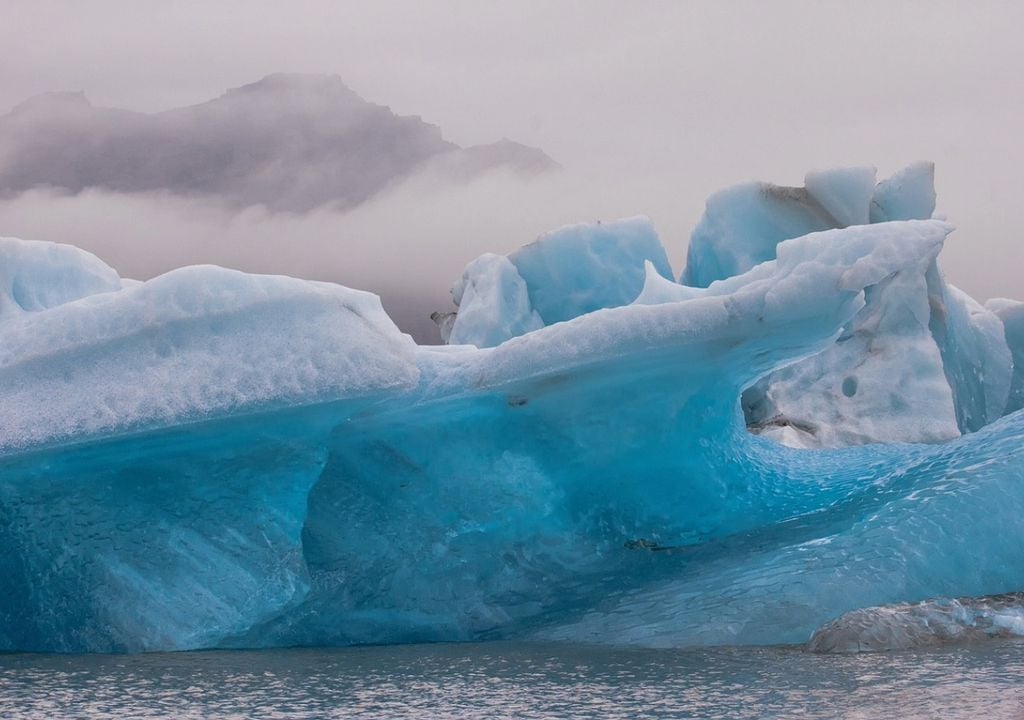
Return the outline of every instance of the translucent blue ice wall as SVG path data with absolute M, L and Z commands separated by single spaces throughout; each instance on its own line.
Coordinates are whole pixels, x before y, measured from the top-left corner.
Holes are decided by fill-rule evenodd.
M 850 609 L 943 595 L 985 595 L 1023 588 L 1024 414 L 1017 412 L 959 440 L 939 445 L 874 445 L 834 451 L 795 451 L 747 434 L 738 402 L 743 389 L 775 368 L 821 350 L 864 305 L 864 291 L 936 251 L 951 228 L 939 221 L 907 221 L 814 233 L 778 245 L 777 258 L 680 301 L 604 309 L 509 340 L 492 349 L 416 347 L 395 329 L 372 296 L 332 286 L 204 268 L 179 271 L 137 287 L 103 289 L 43 310 L 14 307 L 0 321 L 0 648 L 13 650 L 124 651 L 517 638 L 651 645 L 803 642 L 816 627 Z

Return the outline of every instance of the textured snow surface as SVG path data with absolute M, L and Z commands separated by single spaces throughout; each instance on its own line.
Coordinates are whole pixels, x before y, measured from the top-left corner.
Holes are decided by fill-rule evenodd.
M 808 188 L 794 195 L 749 185 L 713 198 L 719 225 L 740 233 L 771 213 L 775 228 L 810 230 L 772 244 L 770 257 L 696 288 L 676 284 L 647 220 L 565 228 L 509 256 L 487 255 L 471 264 L 453 292 L 459 304 L 450 346 L 419 347 L 395 328 L 374 296 L 334 285 L 204 267 L 184 268 L 143 283 L 123 282 L 96 258 L 71 248 L 9 240 L 3 243 L 5 308 L 0 327 L 0 650 L 119 651 L 523 638 L 659 646 L 737 643 L 804 643 L 818 627 L 816 650 L 900 648 L 947 600 L 895 612 L 870 610 L 935 598 L 963 598 L 948 633 L 984 633 L 1014 613 L 985 597 L 1023 589 L 1024 434 L 1019 363 L 1024 329 L 1020 303 L 994 301 L 984 308 L 944 281 L 935 261 L 952 226 L 932 218 L 856 224 L 880 197 L 865 169 L 808 175 Z M 885 191 L 889 209 L 925 197 L 919 171 Z M 759 243 L 726 233 L 719 269 Z M 854 445 L 835 449 L 792 449 L 771 439 L 804 446 Z
M 229 414 L 243 414 L 267 408 L 366 396 L 414 386 L 419 374 L 413 358 L 414 342 L 400 333 L 382 309 L 376 296 L 334 285 L 270 276 L 254 276 L 210 266 L 196 266 L 173 271 L 143 284 L 113 292 L 104 292 L 38 312 L 13 314 L 0 324 L 0 451 L 194 421 Z
M 912 264 L 869 288 L 865 305 L 830 346 L 818 354 L 770 374 L 745 394 L 748 421 L 755 430 L 790 445 L 835 447 L 884 440 L 890 442 L 938 442 L 960 436 L 951 389 L 945 374 L 941 354 L 929 328 L 930 308 L 925 274 L 941 246 L 936 245 Z M 868 227 L 888 228 L 896 234 L 906 229 L 881 225 Z
M 752 430 L 794 447 L 834 447 L 875 442 L 938 442 L 977 430 L 1006 413 L 1014 364 L 998 316 L 945 282 L 936 262 L 939 247 L 916 264 L 865 290 L 867 304 L 824 352 L 768 375 L 744 393 L 744 412 Z M 774 256 L 788 239 L 821 227 L 853 227 L 870 223 L 891 226 L 893 246 L 901 243 L 908 221 L 930 219 L 935 208 L 934 165 L 917 162 L 876 185 L 874 168 L 846 168 L 807 173 L 804 188 L 786 188 L 760 183 L 741 185 L 713 196 L 691 240 L 683 282 L 701 287 L 742 272 Z M 653 295 L 646 290 L 637 302 L 650 302 Z M 662 288 L 661 297 L 673 298 L 673 291 Z

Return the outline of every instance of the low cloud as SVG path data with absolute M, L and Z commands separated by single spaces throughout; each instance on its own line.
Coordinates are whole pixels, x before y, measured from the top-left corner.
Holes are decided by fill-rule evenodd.
M 322 208 L 300 213 L 273 212 L 260 205 L 239 209 L 210 198 L 187 198 L 167 193 L 119 193 L 89 189 L 74 195 L 40 188 L 0 201 L 0 235 L 71 243 L 95 253 L 125 276 L 144 280 L 185 264 L 212 263 L 251 272 L 279 274 L 333 282 L 378 293 L 398 325 L 422 342 L 438 342 L 438 335 L 429 315 L 434 310 L 452 308 L 449 288 L 468 262 L 483 252 L 508 252 L 547 231 L 569 223 L 614 218 L 644 212 L 644 208 L 631 205 L 627 198 L 648 192 L 640 186 L 628 192 L 595 193 L 567 171 L 529 179 L 507 170 L 492 171 L 467 182 L 453 182 L 446 173 L 428 168 L 368 202 L 348 211 Z M 670 240 L 662 235 L 678 270 L 683 254 L 681 232 Z
M 97 254 L 126 277 L 146 279 L 180 266 L 208 262 L 250 272 L 280 274 L 334 282 L 379 294 L 397 325 L 423 343 L 440 341 L 429 315 L 433 310 L 452 309 L 449 288 L 468 262 L 483 252 L 507 253 L 548 231 L 569 224 L 644 214 L 651 217 L 677 274 L 682 268 L 688 238 L 702 211 L 705 197 L 714 189 L 704 177 L 649 176 L 624 179 L 616 174 L 577 173 L 567 170 L 531 178 L 506 170 L 494 170 L 460 183 L 436 168 L 426 168 L 350 211 L 322 208 L 300 213 L 273 212 L 260 205 L 240 209 L 212 198 L 187 198 L 167 193 L 118 193 L 90 189 L 74 195 L 40 188 L 0 201 L 0 234 L 75 244 Z M 961 228 L 950 237 L 940 261 L 949 279 L 980 300 L 995 296 L 1019 296 L 1020 243 L 1013 237 L 995 233 L 998 219 L 964 202 L 983 189 L 968 183 L 944 183 L 940 164 L 939 211 Z M 955 192 L 942 192 L 950 184 Z
M 355 207 L 427 167 L 456 183 L 500 167 L 529 177 L 558 167 L 543 151 L 508 140 L 466 149 L 444 139 L 440 128 L 414 116 L 397 116 L 386 107 L 367 102 L 333 75 L 274 74 L 200 104 L 151 114 L 93 106 L 83 93 L 47 93 L 28 100 L 0 119 L 0 195 L 13 195 L 45 185 L 74 193 L 95 189 L 119 193 L 168 192 L 187 197 L 211 198 L 238 208 L 259 204 L 278 212 L 305 212 L 324 205 L 341 210 Z

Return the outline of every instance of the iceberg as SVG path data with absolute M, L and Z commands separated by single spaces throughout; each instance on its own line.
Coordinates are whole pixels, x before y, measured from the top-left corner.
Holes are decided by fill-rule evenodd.
M 374 295 L 338 286 L 202 266 L 176 270 L 143 283 L 125 282 L 93 256 L 66 246 L 11 240 L 0 245 L 7 310 L 0 315 L 0 596 L 0 650 L 124 652 L 211 648 L 481 640 L 510 638 L 653 646 L 800 642 L 847 613 L 937 598 L 984 598 L 1024 588 L 1018 548 L 1024 539 L 1024 413 L 1019 411 L 1022 306 L 1005 300 L 980 306 L 943 281 L 934 262 L 953 226 L 931 217 L 861 222 L 875 205 L 902 212 L 925 193 L 915 175 L 884 191 L 859 169 L 814 175 L 798 206 L 833 220 L 773 244 L 770 257 L 700 287 L 678 284 L 647 220 L 565 228 L 510 256 L 489 255 L 471 263 L 454 289 L 459 305 L 447 346 L 418 346 L 392 323 Z M 788 414 L 790 435 L 815 449 L 792 448 L 750 423 L 752 392 Z
M 439 316 L 445 341 L 488 347 L 551 322 L 567 320 L 600 308 L 682 301 L 775 257 L 779 244 L 808 233 L 866 225 L 930 219 L 935 209 L 934 165 L 921 161 L 878 183 L 873 167 L 841 168 L 807 173 L 804 188 L 787 188 L 765 183 L 745 183 L 713 195 L 690 241 L 687 267 L 676 284 L 654 231 L 643 217 L 608 224 L 571 226 L 542 237 L 505 258 L 500 281 L 494 279 L 500 256 L 487 255 L 470 264 L 452 292 L 461 314 Z M 837 447 L 878 442 L 941 442 L 981 428 L 1006 413 L 1014 365 L 1000 318 L 946 281 L 938 267 L 936 251 L 865 291 L 866 305 L 824 351 L 768 374 L 744 392 L 743 407 L 749 429 L 793 447 Z M 473 292 L 468 303 L 462 299 L 466 285 L 493 290 Z
M 977 430 L 1005 414 L 1013 364 L 1000 319 L 946 281 L 937 265 L 937 251 L 912 268 L 906 268 L 866 291 L 866 306 L 824 352 L 770 374 L 745 392 L 743 401 L 748 425 L 755 431 L 794 447 L 835 447 L 876 442 L 938 442 Z M 780 242 L 819 229 L 823 217 L 830 228 L 928 219 L 935 209 L 934 165 L 918 162 L 875 185 L 875 168 L 844 168 L 807 174 L 804 188 L 784 188 L 764 183 L 742 185 L 713 196 L 691 240 L 684 282 L 702 287 L 744 271 L 774 256 Z
M 769 374 L 743 394 L 748 426 L 760 433 L 796 447 L 835 447 L 873 442 L 939 442 L 959 436 L 953 393 L 945 375 L 942 354 L 932 335 L 926 274 L 940 248 L 919 257 L 914 265 L 902 269 L 865 290 L 865 305 L 829 347 L 817 354 Z
M 642 288 L 646 262 L 650 262 L 664 277 L 673 277 L 666 253 L 650 221 L 643 216 L 601 224 L 568 226 L 548 234 L 512 253 L 509 257 L 526 284 L 534 308 L 546 324 L 556 323 L 604 308 L 614 307 L 630 303 Z
M 0 320 L 17 314 L 36 312 L 99 293 L 113 292 L 122 289 L 122 282 L 117 272 L 90 253 L 68 245 L 52 243 L 24 242 L 14 238 L 0 237 Z
M 917 162 L 899 171 L 889 178 L 879 183 L 873 192 L 868 219 L 873 223 L 880 222 L 930 218 L 935 213 L 936 195 L 934 188 L 934 164 L 930 162 Z
M 468 344 L 480 347 L 493 347 L 509 339 L 543 327 L 544 323 L 532 305 L 527 285 L 513 263 L 507 257 L 486 253 L 468 265 L 461 280 L 452 287 L 453 300 L 459 308 L 444 340 L 451 344 Z
M 759 263 L 774 257 L 776 246 L 781 242 L 810 232 L 859 224 L 930 218 L 935 208 L 934 167 L 933 163 L 914 163 L 875 186 L 876 169 L 872 167 L 841 168 L 807 173 L 804 187 L 788 187 L 762 182 L 745 183 L 716 193 L 707 202 L 706 209 L 690 240 L 686 268 L 680 280 L 684 284 L 705 287 L 712 282 L 742 273 Z
M 1024 593 L 1017 592 L 978 598 L 937 598 L 915 603 L 902 603 L 852 611 L 816 630 L 808 643 L 809 651 L 821 653 L 850 653 L 912 649 L 995 638 L 1024 636 Z
M 305 402 L 350 401 L 416 385 L 418 373 L 411 339 L 400 333 L 384 312 L 377 296 L 332 285 L 281 277 L 253 276 L 208 265 L 178 269 L 135 287 L 97 293 L 36 312 L 11 314 L 0 323 L 0 451 L 20 450 L 55 442 L 72 442 L 110 434 L 177 425 L 230 414 L 242 414 Z M 51 273 L 43 273 L 42 282 L 53 282 Z
M 997 298 L 989 301 L 985 304 L 986 308 L 992 312 L 1002 321 L 1004 336 L 1012 355 L 1012 363 L 1013 371 L 1006 409 L 1007 413 L 1016 411 L 1024 407 L 1024 303 L 1003 298 Z
M 453 299 L 459 310 L 453 317 L 437 314 L 444 340 L 450 343 L 492 347 L 508 339 L 550 324 L 568 320 L 597 310 L 630 304 L 642 289 L 648 262 L 662 277 L 671 278 L 672 272 L 666 253 L 649 219 L 634 217 L 607 223 L 570 225 L 545 235 L 505 257 L 487 254 L 470 263 L 452 289 Z

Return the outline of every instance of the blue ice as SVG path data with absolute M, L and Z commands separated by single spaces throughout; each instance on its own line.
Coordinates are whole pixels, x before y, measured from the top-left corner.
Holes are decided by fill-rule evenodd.
M 794 201 L 768 233 L 748 243 L 737 224 L 720 237 L 719 276 L 700 288 L 677 285 L 647 220 L 563 230 L 509 258 L 489 255 L 469 268 L 457 287 L 464 343 L 419 347 L 393 325 L 375 296 L 339 286 L 204 267 L 183 268 L 141 284 L 122 281 L 95 257 L 73 247 L 0 240 L 0 464 L 0 649 L 98 652 L 519 638 L 657 646 L 802 642 L 844 613 L 903 602 L 996 595 L 1024 588 L 1019 549 L 1024 538 L 1024 413 L 1020 412 L 1021 305 L 1005 300 L 981 306 L 944 282 L 934 263 L 952 226 L 926 217 L 862 223 L 873 207 L 911 208 L 929 188 L 907 181 L 912 197 L 872 187 L 873 170 L 812 175 L 805 194 L 759 197 L 749 187 L 737 193 L 742 223 Z M 805 232 L 773 241 L 769 258 L 734 252 L 799 228 Z M 893 436 L 907 422 L 927 437 Z M 876 347 L 897 360 L 867 361 Z

